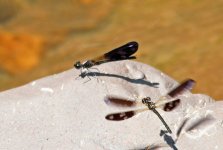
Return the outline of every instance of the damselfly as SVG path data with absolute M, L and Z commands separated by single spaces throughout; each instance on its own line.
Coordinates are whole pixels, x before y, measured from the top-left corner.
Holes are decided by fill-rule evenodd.
M 130 101 L 125 99 L 113 97 L 108 97 L 105 101 L 108 105 L 112 105 L 126 107 L 130 107 L 142 104 L 143 104 L 148 107 L 146 108 L 144 108 L 122 112 L 113 113 L 109 114 L 105 117 L 107 120 L 118 121 L 124 120 L 132 117 L 135 116 L 135 115 L 147 110 L 151 110 L 157 115 L 164 125 L 169 133 L 173 133 L 172 132 L 167 124 L 159 113 L 155 108 L 162 107 L 164 111 L 171 111 L 179 105 L 180 101 L 180 99 L 176 97 L 186 90 L 191 90 L 195 83 L 195 81 L 191 79 L 188 79 L 175 88 L 169 92 L 166 96 L 162 97 L 156 102 L 155 103 L 151 101 L 150 97 L 143 98 L 141 102 L 134 101 Z

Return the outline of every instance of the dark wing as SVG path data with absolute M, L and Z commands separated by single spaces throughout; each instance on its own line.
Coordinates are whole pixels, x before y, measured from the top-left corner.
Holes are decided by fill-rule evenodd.
M 168 96 L 173 97 L 175 97 L 179 95 L 186 90 L 191 90 L 195 84 L 197 82 L 193 81 L 195 80 L 189 79 L 183 82 L 178 86 L 172 90 L 168 93 Z
M 176 99 L 176 100 L 166 103 L 163 108 L 164 111 L 171 111 L 175 108 L 180 104 L 180 99 Z
M 183 82 L 178 86 L 172 90 L 167 94 L 166 98 L 172 98 L 176 97 L 181 94 L 186 90 L 191 90 L 195 83 L 195 81 L 191 79 L 189 79 Z M 164 99 L 162 102 L 162 100 L 158 101 L 156 105 L 157 107 L 162 105 L 163 104 L 164 104 L 163 109 L 165 111 L 171 111 L 175 108 L 180 104 L 180 99 L 171 100 L 169 103 L 168 99 Z
M 144 111 L 149 109 L 147 108 L 143 108 L 145 109 L 132 110 L 124 112 L 111 113 L 111 114 L 106 115 L 106 117 L 104 117 L 108 120 L 115 121 L 120 121 L 131 118 L 132 117 L 139 113 L 143 112 Z
M 125 99 L 114 97 L 108 97 L 105 99 L 105 103 L 109 105 L 117 106 L 126 107 L 132 107 L 137 105 L 139 103 L 135 101 L 130 101 Z
M 129 58 L 129 57 L 137 51 L 138 47 L 138 43 L 134 41 L 132 42 L 130 42 L 122 46 L 110 51 L 110 52 L 104 54 L 105 59 L 112 60 L 120 60 Z M 131 57 L 134 58 L 136 57 Z

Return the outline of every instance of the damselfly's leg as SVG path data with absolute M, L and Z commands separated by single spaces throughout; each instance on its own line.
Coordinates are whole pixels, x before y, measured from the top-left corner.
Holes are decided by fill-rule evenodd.
M 89 74 L 93 74 L 93 78 L 94 77 L 98 76 L 93 72 L 89 71 L 91 70 L 89 69 L 94 69 L 98 71 L 100 71 L 96 68 L 92 68 L 88 69 L 90 68 L 81 68 L 81 73 L 76 79 L 80 77 L 83 78 L 87 77 L 89 79 L 83 83 L 87 83 L 88 82 L 92 79 L 88 76 L 92 76 Z M 100 81 L 98 79 L 97 77 L 97 81 Z
M 79 79 L 83 78 L 82 79 L 86 77 L 84 76 L 88 76 L 86 75 L 88 74 L 82 73 L 74 79 L 78 80 L 76 79 L 81 78 Z
M 82 68 L 80 68 L 80 72 L 79 76 L 78 76 L 74 79 L 76 80 L 81 77 L 82 78 L 84 78 L 82 70 Z
M 82 67 L 80 70 L 81 74 L 84 72 L 82 71 L 86 69 Z
M 99 81 L 98 77 L 97 79 L 97 74 L 93 72 L 92 71 L 93 77 L 95 77 L 97 80 L 98 83 Z M 92 70 L 96 70 L 98 74 L 99 73 L 100 73 L 99 69 L 97 68 L 89 68 Z
M 84 68 L 82 71 L 82 78 L 87 77 L 89 79 L 83 83 L 85 83 L 89 82 L 91 79 L 88 74 L 89 74 L 90 70 L 88 68 Z
M 87 75 L 86 75 L 88 79 L 88 80 L 83 83 L 86 83 L 88 82 L 92 79 Z
M 76 77 L 75 80 L 76 80 L 81 77 L 80 75 Z
M 90 71 L 89 72 L 88 68 L 83 68 L 85 69 L 81 69 L 81 72 L 80 77 L 84 78 L 84 77 L 88 76 L 88 75 Z
M 78 80 L 76 79 L 80 78 L 84 78 L 86 75 L 84 71 L 83 73 L 83 68 L 80 68 L 80 75 L 74 79 Z
M 95 70 L 100 73 L 99 69 L 97 68 L 92 68 L 90 69 Z
M 96 77 L 97 78 L 97 83 L 100 80 L 97 78 L 97 75 L 93 72 L 90 71 L 90 69 L 94 69 L 94 68 L 90 68 L 90 69 L 86 68 L 86 71 L 85 71 L 85 76 L 87 76 L 88 80 L 84 82 L 85 83 L 91 80 L 91 78 L 89 76 L 91 72 L 93 74 L 93 77 Z M 97 69 L 95 68 L 95 69 Z
M 91 79 L 88 74 L 90 73 L 88 72 L 90 72 L 88 68 L 81 68 L 80 70 L 81 74 L 77 77 L 74 79 L 83 78 L 87 77 L 89 79 L 83 83 L 86 83 L 91 80 Z

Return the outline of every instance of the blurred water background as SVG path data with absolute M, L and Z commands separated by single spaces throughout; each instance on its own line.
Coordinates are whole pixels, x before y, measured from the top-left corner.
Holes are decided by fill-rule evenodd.
M 85 60 L 101 54 L 121 45 L 133 40 L 138 41 L 140 45 L 137 55 L 137 60 L 155 67 L 159 69 L 179 81 L 188 77 L 195 79 L 198 82 L 196 86 L 195 93 L 205 93 L 217 99 L 223 99 L 223 49 L 223 0 L 172 0 L 168 1 L 158 0 L 124 0 L 120 1 L 116 0 L 103 1 L 95 0 L 0 0 L 0 90 L 2 91 L 19 86 L 36 79 L 52 74 L 58 73 L 73 67 L 73 63 L 78 60 Z

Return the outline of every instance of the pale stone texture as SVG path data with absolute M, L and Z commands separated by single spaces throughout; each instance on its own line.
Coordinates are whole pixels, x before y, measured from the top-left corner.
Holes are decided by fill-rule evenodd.
M 152 111 L 147 111 L 127 120 L 115 122 L 105 120 L 105 115 L 113 112 L 127 110 L 123 108 L 107 106 L 103 99 L 110 95 L 122 97 L 131 100 L 135 100 L 140 98 L 149 96 L 154 101 L 163 96 L 170 90 L 178 84 L 177 82 L 163 73 L 147 65 L 131 61 L 121 61 L 104 64 L 96 67 L 101 71 L 95 73 L 96 77 L 90 76 L 91 80 L 87 82 L 88 78 L 76 78 L 80 74 L 79 70 L 73 69 L 35 81 L 20 87 L 0 93 L 0 116 L 1 121 L 0 126 L 0 149 L 17 150 L 38 150 L 42 149 L 51 150 L 71 150 L 82 149 L 87 150 L 91 149 L 106 150 L 142 149 L 148 146 L 161 145 L 168 143 L 163 149 L 169 149 L 174 148 L 196 150 L 200 149 L 204 150 L 223 149 L 222 142 L 223 134 L 223 105 L 222 101 L 215 102 L 212 98 L 202 94 L 193 94 L 186 92 L 179 97 L 182 101 L 181 105 L 171 112 L 165 112 L 157 108 L 172 130 L 173 134 L 165 134 L 160 137 L 161 131 L 166 129 L 158 118 Z M 187 118 L 189 118 L 182 130 L 175 145 L 171 145 L 171 141 L 176 139 L 176 133 L 182 123 Z M 89 74 L 94 76 L 94 73 Z M 200 121 L 200 123 L 194 124 Z

